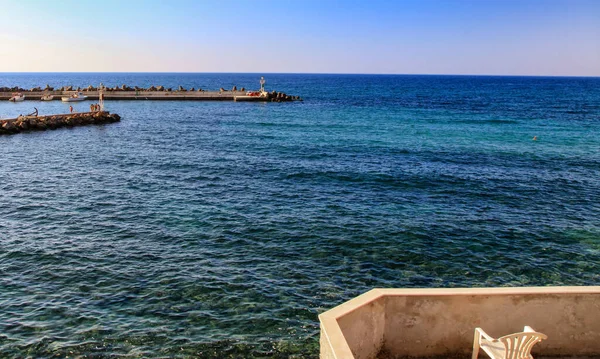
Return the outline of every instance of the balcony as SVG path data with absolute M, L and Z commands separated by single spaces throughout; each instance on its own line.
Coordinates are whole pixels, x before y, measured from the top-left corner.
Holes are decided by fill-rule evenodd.
M 470 288 L 458 289 L 375 289 L 319 315 L 321 325 L 320 354 L 321 359 L 385 359 L 408 358 L 471 358 L 475 327 L 481 327 L 489 334 L 495 337 L 522 331 L 524 326 L 529 325 L 549 338 L 533 347 L 533 358 L 600 358 L 600 286 L 585 287 Z M 482 351 L 479 358 L 487 358 Z

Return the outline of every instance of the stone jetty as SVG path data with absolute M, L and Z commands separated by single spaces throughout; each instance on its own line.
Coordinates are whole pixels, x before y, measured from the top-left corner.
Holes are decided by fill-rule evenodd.
M 248 96 L 248 91 L 244 88 L 239 88 L 235 85 L 230 91 L 222 88 L 217 91 L 209 91 L 199 88 L 193 88 L 187 89 L 181 86 L 174 89 L 161 86 L 151 86 L 147 88 L 143 88 L 136 86 L 129 86 L 124 84 L 110 88 L 104 88 L 103 92 L 105 100 L 181 100 L 204 101 L 236 101 L 236 99 L 243 101 L 281 102 L 302 101 L 301 96 L 294 96 L 281 92 L 274 91 L 270 92 L 266 92 L 260 96 Z M 60 101 L 62 96 L 69 96 L 77 92 L 82 92 L 89 100 L 96 101 L 99 99 L 99 95 L 98 88 L 93 86 L 83 87 L 66 86 L 59 88 L 55 88 L 47 84 L 44 88 L 38 87 L 27 89 L 19 87 L 0 87 L 0 100 L 7 100 L 12 97 L 12 93 L 19 92 L 25 95 L 25 100 L 40 100 L 43 95 L 51 95 L 55 97 L 52 99 Z M 257 94 L 259 91 L 249 91 Z
M 67 114 L 62 114 L 43 116 L 21 116 L 15 119 L 8 119 L 0 120 L 0 135 L 9 135 L 23 132 L 32 131 L 54 130 L 63 127 L 68 127 L 103 124 L 119 122 L 121 118 L 118 114 L 112 114 L 106 111 L 100 111 L 96 112 L 77 113 Z

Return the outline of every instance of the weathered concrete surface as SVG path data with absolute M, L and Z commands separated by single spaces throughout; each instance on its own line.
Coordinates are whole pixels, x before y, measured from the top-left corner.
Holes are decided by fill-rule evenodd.
M 321 357 L 334 359 L 349 358 L 470 358 L 475 327 L 481 327 L 489 334 L 495 337 L 521 331 L 526 324 L 547 335 L 548 339 L 534 346 L 534 357 L 589 358 L 600 358 L 600 287 L 467 288 L 463 289 L 375 289 L 320 315 L 321 327 Z M 379 352 L 373 352 L 379 345 Z M 383 325 L 383 331 L 378 330 Z
M 184 92 L 172 91 L 105 91 L 104 96 L 105 100 L 214 100 L 233 101 L 235 95 L 245 95 L 245 92 L 237 91 L 236 92 L 228 91 L 221 92 L 217 91 L 197 91 L 193 92 L 189 91 Z M 25 96 L 25 100 L 40 100 L 43 95 L 49 94 L 54 96 L 53 101 L 61 101 L 61 97 L 70 95 L 74 93 L 73 91 L 49 91 L 44 92 L 22 92 Z M 88 98 L 88 100 L 97 101 L 99 97 L 98 91 L 82 91 Z M 0 100 L 8 100 L 13 94 L 9 92 L 0 92 Z
M 121 118 L 118 114 L 111 114 L 105 111 L 99 111 L 97 112 L 78 113 L 68 114 L 63 114 L 44 116 L 24 116 L 14 119 L 10 119 L 0 120 L 0 135 L 10 135 L 24 132 L 35 131 L 52 130 L 64 127 L 69 127 L 89 125 L 94 125 L 119 122 Z
M 195 101 L 234 101 L 237 95 L 245 97 L 246 91 L 146 91 L 113 91 L 104 91 L 104 100 L 131 100 L 182 101 L 186 100 Z M 24 91 L 25 101 L 33 100 L 38 101 L 45 95 L 54 95 L 53 101 L 61 101 L 61 97 L 72 95 L 76 91 Z M 281 102 L 302 100 L 297 96 L 291 96 L 276 92 L 271 92 L 267 98 L 252 99 L 251 101 L 258 101 Z M 99 96 L 98 91 L 81 91 L 92 101 L 99 101 Z M 0 92 L 0 100 L 9 100 L 12 96 L 12 92 Z

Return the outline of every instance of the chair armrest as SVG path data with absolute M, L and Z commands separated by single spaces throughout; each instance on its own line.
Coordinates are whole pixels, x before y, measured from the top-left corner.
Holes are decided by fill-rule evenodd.
M 498 340 L 494 338 L 493 338 L 484 332 L 481 328 L 477 327 L 476 329 L 475 327 L 475 332 L 479 333 L 480 337 L 484 337 L 487 340 L 492 342 L 496 342 Z

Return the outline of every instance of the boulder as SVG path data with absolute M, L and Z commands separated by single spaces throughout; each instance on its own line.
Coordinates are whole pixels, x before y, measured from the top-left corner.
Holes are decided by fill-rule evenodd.
M 6 121 L 2 124 L 2 128 L 10 132 L 11 130 L 12 132 L 15 128 L 15 126 L 13 122 L 11 121 Z

